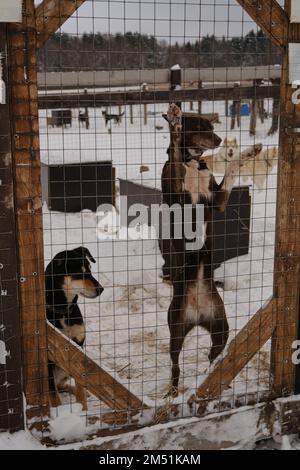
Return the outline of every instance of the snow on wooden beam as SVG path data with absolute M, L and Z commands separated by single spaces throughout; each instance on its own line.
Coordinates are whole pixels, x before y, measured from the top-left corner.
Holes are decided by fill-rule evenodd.
M 300 23 L 300 5 L 299 0 L 291 0 L 291 15 L 290 19 L 291 23 Z
M 0 22 L 22 22 L 22 0 L 1 0 L 0 5 Z
M 36 22 L 38 38 L 37 41 L 37 47 L 42 47 L 51 35 L 57 31 L 63 24 L 86 0 L 43 0 L 41 4 L 37 6 L 36 11 Z
M 292 84 L 296 81 L 299 82 L 300 78 L 300 43 L 290 43 L 289 46 L 289 83 Z
M 191 397 L 190 402 L 196 401 L 200 403 L 199 412 L 204 411 L 208 401 L 219 398 L 223 391 L 227 389 L 233 380 L 246 365 L 261 348 L 272 335 L 275 328 L 276 312 L 276 304 L 273 298 L 267 305 L 258 311 L 242 329 L 232 341 L 229 346 L 226 354 L 216 365 L 213 370 L 199 388 L 197 389 L 195 397 Z
M 286 40 L 289 21 L 286 14 L 276 0 L 237 0 L 237 1 L 264 32 L 274 44 L 281 47 L 286 44 Z
M 81 385 L 85 387 L 95 396 L 102 401 L 113 410 L 130 411 L 138 411 L 145 407 L 139 398 L 138 398 L 91 359 L 85 355 L 79 346 L 78 346 L 47 322 L 47 333 L 48 355 L 49 359 L 60 367 L 72 377 Z

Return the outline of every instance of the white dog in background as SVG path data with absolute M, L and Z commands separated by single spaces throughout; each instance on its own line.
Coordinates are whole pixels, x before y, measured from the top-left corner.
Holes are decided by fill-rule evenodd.
M 254 159 L 248 160 L 240 167 L 240 179 L 244 182 L 248 182 L 251 178 L 256 186 L 260 191 L 265 187 L 267 176 L 277 164 L 278 158 L 278 151 L 277 147 L 270 147 L 261 151 Z M 226 164 L 233 160 L 239 160 L 241 151 L 236 138 L 230 139 L 225 138 L 223 144 L 219 149 L 219 152 L 213 155 L 202 155 L 210 171 L 215 174 L 225 174 Z

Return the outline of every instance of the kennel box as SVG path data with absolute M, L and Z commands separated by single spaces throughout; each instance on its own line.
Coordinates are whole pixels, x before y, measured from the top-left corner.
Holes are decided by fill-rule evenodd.
M 213 244 L 214 248 L 212 257 L 212 261 L 215 269 L 222 263 L 229 259 L 248 254 L 249 250 L 250 229 L 251 200 L 249 186 L 241 186 L 233 188 L 228 204 L 224 213 L 213 211 L 213 233 L 214 231 Z M 127 202 L 128 206 L 135 204 L 142 204 L 148 207 L 149 212 L 148 216 L 149 226 L 151 223 L 151 217 L 150 210 L 151 204 L 160 204 L 162 201 L 161 191 L 156 189 L 143 186 L 126 180 L 120 179 L 120 196 L 127 196 Z M 171 265 L 170 254 L 170 245 L 169 240 L 159 240 L 160 247 L 165 263 L 163 270 L 168 271 L 168 267 Z M 133 221 L 135 217 L 127 216 L 127 224 Z
M 0 22 L 22 22 L 22 0 L 1 0 L 0 3 Z
M 65 126 L 67 125 L 71 127 L 72 125 L 72 113 L 71 109 L 59 109 L 57 110 L 52 110 L 51 113 L 52 121 L 53 125 L 58 127 L 61 126 Z
M 74 164 L 48 165 L 42 164 L 41 172 L 42 176 L 42 191 L 43 201 L 47 202 L 49 209 L 64 212 L 78 212 L 84 209 L 95 211 L 99 205 L 104 203 L 115 204 L 115 169 L 112 165 L 112 161 L 103 161 L 101 162 L 91 162 Z

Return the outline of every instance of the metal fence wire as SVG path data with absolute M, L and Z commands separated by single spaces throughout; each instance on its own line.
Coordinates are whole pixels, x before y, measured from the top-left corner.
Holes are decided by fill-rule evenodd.
M 297 252 L 299 243 L 296 232 L 298 178 L 293 157 L 283 157 L 281 180 L 278 176 L 280 119 L 287 111 L 280 106 L 289 89 L 282 81 L 287 66 L 280 46 L 285 39 L 276 29 L 271 39 L 263 26 L 267 7 L 272 20 L 282 2 L 251 2 L 228 0 L 93 0 L 51 3 L 25 0 L 22 25 L 14 23 L 1 28 L 2 42 L 7 44 L 3 68 L 11 95 L 9 107 L 0 109 L 1 133 L 14 158 L 5 163 L 5 147 L 0 148 L 2 179 L 14 193 L 12 207 L 3 197 L 0 260 L 0 332 L 0 389 L 2 428 L 15 428 L 9 414 L 21 416 L 20 383 L 27 399 L 27 423 L 51 441 L 82 439 L 88 435 L 228 410 L 294 392 L 295 369 L 288 359 L 292 341 L 297 339 Z M 185 206 L 192 207 L 188 226 L 194 237 L 175 237 L 176 229 L 187 229 L 182 218 Z M 10 358 L 7 331 L 17 341 Z M 293 137 L 286 135 L 282 144 L 295 145 Z M 10 309 L 18 312 L 13 321 L 7 317 Z M 9 374 L 15 395 L 12 407 Z M 253 9 L 257 24 L 246 14 Z M 174 203 L 180 212 L 167 212 Z M 181 126 L 174 126 L 178 114 Z M 23 382 L 17 372 L 22 368 Z

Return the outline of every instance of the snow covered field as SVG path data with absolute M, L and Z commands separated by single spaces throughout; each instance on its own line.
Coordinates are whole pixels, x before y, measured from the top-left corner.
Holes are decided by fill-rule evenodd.
M 97 215 L 87 210 L 74 214 L 67 214 L 50 211 L 44 204 L 44 239 L 46 264 L 59 251 L 83 245 L 89 249 L 97 261 L 92 270 L 105 288 L 101 298 L 96 300 L 80 299 L 80 307 L 85 317 L 87 334 L 85 346 L 88 355 L 108 370 L 147 404 L 157 406 L 164 403 L 163 397 L 168 389 L 170 376 L 169 337 L 167 322 L 167 312 L 171 297 L 171 287 L 160 278 L 163 262 L 156 238 L 124 241 L 101 239 L 97 230 Z M 134 125 L 130 124 L 128 107 L 121 125 L 112 124 L 112 132 L 108 133 L 100 109 L 90 110 L 90 130 L 78 126 L 77 110 L 73 110 L 73 127 L 65 129 L 46 127 L 46 111 L 40 111 L 41 158 L 44 163 L 70 163 L 105 160 L 111 160 L 116 168 L 116 176 L 147 186 L 160 189 L 161 170 L 165 161 L 169 138 L 167 125 L 161 115 L 167 108 L 166 104 L 148 105 L 148 112 L 155 113 L 148 116 L 148 125 L 143 124 L 143 106 L 134 106 Z M 246 255 L 226 262 L 217 270 L 217 277 L 225 281 L 225 291 L 221 290 L 230 326 L 230 341 L 272 294 L 276 191 L 276 168 L 268 178 L 266 190 L 251 189 L 252 203 L 250 253 Z M 181 359 L 180 395 L 175 402 L 184 403 L 209 372 L 208 351 L 210 341 L 206 331 L 196 327 L 186 338 Z M 269 345 L 266 345 L 237 377 L 231 387 L 223 396 L 229 399 L 242 392 L 256 392 L 269 389 Z M 221 137 L 237 137 L 243 147 L 254 142 L 249 136 L 249 118 L 242 118 L 242 130 L 229 131 L 230 119 L 225 118 L 225 107 L 223 102 L 204 103 L 202 112 L 219 112 L 222 122 L 214 127 Z M 266 137 L 271 124 L 270 118 L 262 126 L 259 122 L 255 141 L 268 145 L 277 145 L 279 136 Z M 89 414 L 99 414 L 99 402 L 93 397 L 89 398 Z M 150 171 L 140 174 L 140 165 L 147 165 Z M 265 107 L 271 112 L 271 103 L 266 100 Z M 118 108 L 111 108 L 110 112 L 118 112 Z M 154 126 L 164 126 L 158 131 Z

